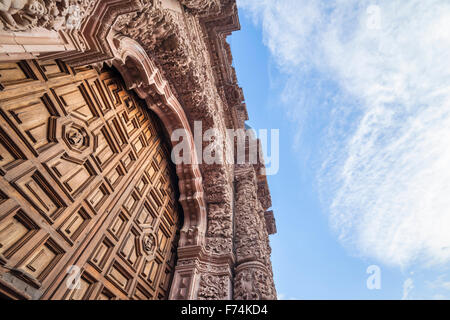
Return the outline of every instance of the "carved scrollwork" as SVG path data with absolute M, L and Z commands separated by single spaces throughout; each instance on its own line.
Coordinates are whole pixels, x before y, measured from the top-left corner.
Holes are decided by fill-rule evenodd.
M 221 254 L 228 253 L 232 251 L 232 238 L 209 237 L 207 238 L 206 239 L 206 250 L 211 253 L 216 254 Z
M 232 235 L 232 217 L 231 212 L 230 205 L 226 203 L 222 203 L 220 204 L 210 204 L 208 212 L 208 223 L 207 236 L 212 237 L 217 237 L 230 238 Z
M 266 211 L 264 215 L 267 228 L 268 234 L 275 234 L 277 231 L 275 220 L 274 216 L 273 211 Z
M 221 300 L 226 299 L 229 289 L 229 280 L 227 276 L 223 276 L 208 274 L 202 274 L 200 278 L 200 287 L 198 293 L 198 300 Z

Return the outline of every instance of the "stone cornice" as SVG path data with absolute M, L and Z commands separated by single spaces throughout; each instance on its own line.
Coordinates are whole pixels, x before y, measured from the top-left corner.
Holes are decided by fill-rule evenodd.
M 207 44 L 216 83 L 219 92 L 223 95 L 224 101 L 228 106 L 227 113 L 234 128 L 243 128 L 245 120 L 249 120 L 244 100 L 242 89 L 238 86 L 236 73 L 232 64 L 232 55 L 230 46 L 226 40 L 227 36 L 240 29 L 240 25 L 237 8 L 235 1 L 224 1 L 221 12 L 215 15 L 200 18 L 200 22 L 207 37 Z
M 189 264 L 192 259 L 196 260 L 196 262 L 198 258 L 198 262 L 209 263 L 222 266 L 227 265 L 230 267 L 234 266 L 235 260 L 234 255 L 230 253 L 231 254 L 223 254 L 219 255 L 217 254 L 213 254 L 205 250 L 204 246 L 185 246 L 178 249 L 178 253 L 180 257 L 180 261 L 186 261 L 186 264 Z

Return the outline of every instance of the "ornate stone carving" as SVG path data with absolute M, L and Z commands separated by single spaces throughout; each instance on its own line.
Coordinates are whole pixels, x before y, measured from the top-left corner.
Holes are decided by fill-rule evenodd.
M 206 250 L 214 254 L 221 254 L 228 253 L 232 252 L 232 238 L 231 238 L 210 237 L 206 238 L 206 244 L 205 246 Z
M 208 223 L 207 236 L 212 237 L 217 237 L 230 238 L 232 235 L 232 218 L 230 206 L 227 202 L 222 204 L 210 204 L 208 212 Z
M 231 183 L 229 180 L 229 174 L 225 166 L 212 165 L 208 166 L 204 165 L 203 168 L 205 192 L 206 192 L 208 205 L 208 223 L 206 243 L 206 249 L 212 253 L 217 254 L 228 254 L 232 252 L 233 227 L 232 225 L 233 213 L 231 208 L 232 198 L 232 192 Z
M 50 30 L 69 29 L 78 29 L 86 14 L 90 12 L 96 0 L 0 0 L 0 16 L 3 29 L 16 31 L 19 30 L 29 30 L 38 27 Z
M 202 120 L 203 131 L 213 127 L 225 130 L 226 124 L 236 127 L 243 127 L 247 117 L 242 91 L 236 84 L 237 80 L 231 65 L 231 51 L 223 38 L 213 31 L 216 25 L 229 24 L 229 18 L 236 14 L 235 2 L 226 0 L 220 3 L 227 13 L 222 17 L 209 20 L 208 24 L 214 27 L 204 29 L 198 20 L 188 15 L 183 16 L 174 12 L 165 11 L 153 5 L 144 6 L 138 14 L 124 16 L 114 27 L 120 34 L 135 38 L 155 60 L 173 87 L 176 94 L 190 118 L 191 129 L 195 120 Z M 270 249 L 264 216 L 265 208 L 270 202 L 270 196 L 263 187 L 258 200 L 256 176 L 252 167 L 245 178 L 237 181 L 236 190 L 236 227 L 234 241 L 238 263 L 248 261 L 258 261 L 267 267 L 264 272 L 269 280 L 268 285 L 274 293 L 270 263 Z M 234 174 L 233 169 L 222 165 L 210 165 L 202 164 L 201 169 L 208 210 L 205 250 L 218 256 L 233 252 L 232 208 L 233 200 L 232 178 Z M 182 1 L 186 11 L 197 14 L 201 13 L 203 1 Z M 185 245 L 192 245 L 190 238 L 195 238 L 197 231 L 194 227 L 181 231 L 186 240 Z M 205 29 L 211 39 L 221 38 L 219 48 L 214 40 L 206 44 L 201 40 L 205 38 Z M 200 289 L 209 282 L 217 287 L 218 278 L 203 279 Z M 213 296 L 210 289 L 203 289 L 201 296 Z M 199 264 L 185 264 L 180 271 L 187 267 L 199 269 Z M 258 298 L 268 298 L 264 293 L 257 293 Z M 239 24 L 231 18 L 232 29 Z M 178 264 L 180 268 L 184 264 L 181 259 Z M 224 82 L 217 86 L 217 81 Z M 229 26 L 222 30 L 230 30 Z M 150 21 L 146 25 L 143 21 Z M 233 114 L 235 118 L 229 120 Z M 256 280 L 258 275 L 253 275 Z M 260 200 L 264 203 L 262 207 Z
M 237 174 L 236 191 L 236 229 L 235 244 L 238 262 L 252 259 L 267 263 L 269 258 L 263 244 L 264 236 L 264 231 L 265 225 L 261 218 L 260 213 L 262 209 L 258 207 L 259 203 L 257 200 L 256 189 L 256 176 L 252 167 L 247 168 Z
M 152 1 L 148 1 L 143 4 L 141 11 L 139 11 L 119 16 L 119 17 L 113 27 L 116 32 L 126 35 L 132 39 L 139 41 L 145 48 L 152 48 L 164 42 L 169 43 L 170 36 L 173 35 L 175 26 L 168 12 L 154 5 Z M 176 42 L 171 45 L 176 46 Z
M 232 272 L 231 267 L 234 262 L 232 255 L 214 255 L 200 247 L 191 246 L 183 248 L 179 250 L 179 256 L 183 257 L 178 260 L 176 277 L 180 275 L 175 281 L 179 281 L 181 278 L 186 279 L 190 279 L 184 281 L 190 281 L 190 287 L 195 287 L 195 298 L 200 299 L 231 299 L 231 276 Z M 173 290 L 174 298 L 178 293 L 178 289 Z M 184 286 L 188 286 L 186 283 Z
M 205 189 L 207 196 L 207 201 L 210 203 L 216 203 L 227 202 L 231 201 L 232 197 L 232 193 L 230 184 L 225 167 L 223 166 L 215 166 L 211 165 L 209 166 L 203 165 L 203 173 L 205 181 Z
M 269 189 L 265 175 L 264 177 L 260 177 L 258 184 L 258 191 L 257 189 L 258 198 L 264 210 L 266 210 L 272 207 L 272 202 Z
M 220 11 L 221 3 L 220 5 L 220 0 L 180 0 L 180 3 L 186 7 L 186 10 L 192 13 L 197 14 L 204 15 L 206 14 L 217 13 Z
M 257 264 L 249 263 L 243 265 L 238 269 L 234 284 L 234 299 L 239 300 L 272 300 L 276 299 L 276 293 L 271 274 L 265 270 L 264 266 Z
M 257 196 L 257 184 L 255 172 L 253 166 L 242 166 L 236 170 L 236 207 L 235 220 L 236 228 L 234 241 L 235 245 L 238 265 L 236 268 L 236 276 L 234 284 L 234 299 L 276 299 L 275 288 L 273 284 L 270 257 L 271 249 L 269 243 L 268 234 L 265 221 L 264 211 Z
M 276 234 L 277 232 L 277 230 L 274 216 L 273 211 L 266 211 L 264 215 L 268 234 Z
M 197 298 L 200 300 L 222 300 L 227 298 L 229 290 L 229 278 L 225 275 L 220 276 L 211 274 L 202 274 L 200 278 L 200 282 L 198 294 Z
M 242 104 L 244 100 L 243 90 L 236 84 L 226 84 L 228 85 L 224 85 L 224 89 L 226 98 L 229 106 L 234 107 L 238 106 Z

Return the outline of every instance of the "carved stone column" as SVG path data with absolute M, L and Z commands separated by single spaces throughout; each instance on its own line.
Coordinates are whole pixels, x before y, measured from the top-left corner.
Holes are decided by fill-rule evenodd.
M 241 166 L 235 170 L 236 187 L 235 204 L 235 241 L 236 257 L 237 261 L 235 269 L 234 290 L 234 299 L 239 300 L 265 300 L 276 299 L 276 292 L 273 280 L 272 268 L 270 261 L 270 249 L 263 209 L 257 195 L 257 182 L 255 172 L 253 166 Z
M 207 229 L 206 238 L 206 252 L 219 263 L 215 265 L 214 270 L 208 270 L 202 274 L 198 296 L 199 299 L 214 299 L 227 300 L 232 298 L 232 270 L 234 262 L 233 247 L 233 214 L 232 210 L 233 204 L 233 191 L 231 178 L 229 178 L 225 166 L 217 165 L 203 165 L 204 187 L 208 209 Z

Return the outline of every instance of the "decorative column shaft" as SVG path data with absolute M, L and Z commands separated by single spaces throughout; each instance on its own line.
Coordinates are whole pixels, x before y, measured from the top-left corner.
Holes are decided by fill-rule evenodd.
M 268 235 L 265 222 L 264 211 L 257 197 L 257 184 L 255 172 L 252 166 L 243 166 L 235 170 L 236 185 L 235 210 L 235 237 L 234 241 L 235 245 L 237 262 L 235 268 L 234 291 L 234 299 L 239 300 L 267 300 L 276 299 L 276 292 L 274 284 L 271 264 L 270 259 L 270 250 Z

